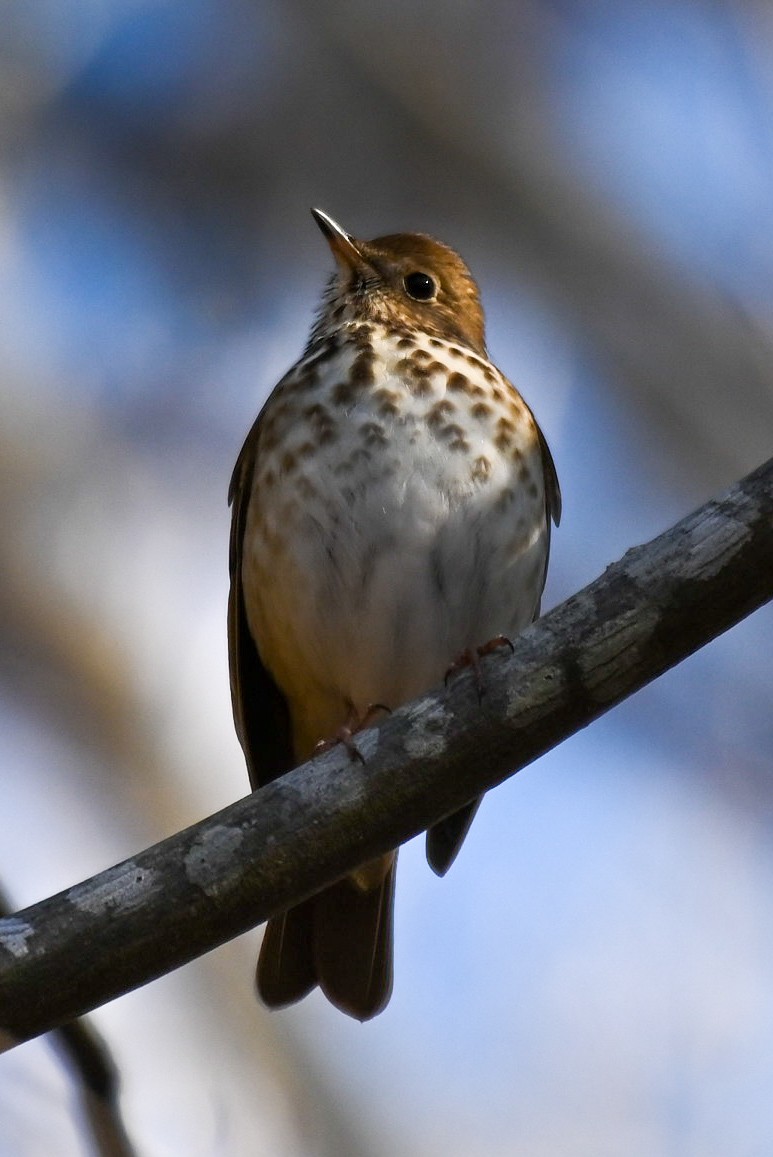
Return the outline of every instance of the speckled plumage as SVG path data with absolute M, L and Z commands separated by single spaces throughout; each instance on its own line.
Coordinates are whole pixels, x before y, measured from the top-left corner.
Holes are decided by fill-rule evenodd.
M 548 558 L 550 517 L 558 522 L 560 497 L 549 450 L 525 402 L 487 358 L 477 288 L 465 265 L 452 250 L 421 235 L 397 235 L 360 243 L 322 215 L 317 216 L 339 264 L 304 355 L 273 391 L 246 442 L 234 471 L 230 647 L 235 716 L 255 787 L 311 755 L 316 744 L 376 702 L 394 708 L 440 682 L 455 656 L 498 635 L 513 637 L 537 615 Z M 289 915 L 270 922 L 257 979 L 265 1000 L 275 1005 L 299 998 L 318 981 L 332 1001 L 362 1020 L 383 1008 L 391 990 L 391 912 L 395 860 L 388 858 Z M 449 866 L 468 827 L 472 810 L 438 828 L 429 859 L 440 872 Z M 405 287 L 414 270 L 432 279 L 434 299 L 413 301 Z M 272 721 L 269 700 L 286 733 L 284 756 L 264 734 Z M 369 911 L 346 916 L 358 904 Z

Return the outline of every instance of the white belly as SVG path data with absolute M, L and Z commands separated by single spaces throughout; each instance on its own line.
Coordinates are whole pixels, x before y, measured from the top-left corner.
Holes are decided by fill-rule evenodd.
M 388 362 L 378 373 L 378 389 L 370 388 L 346 412 L 332 404 L 333 383 L 323 381 L 297 403 L 289 402 L 280 443 L 298 458 L 265 484 L 273 453 L 259 451 L 244 545 L 243 578 L 249 624 L 263 659 L 290 702 L 299 757 L 307 754 L 317 739 L 334 733 L 352 706 L 360 712 L 373 702 L 395 707 L 440 682 L 456 654 L 501 634 L 513 636 L 534 618 L 542 588 L 547 542 L 541 458 L 533 421 L 519 421 L 519 433 L 505 452 L 497 442 L 496 414 L 476 420 L 469 414 L 476 397 L 446 392 L 446 375 L 441 374 L 418 396 Z M 305 454 L 301 410 L 320 405 L 335 415 L 335 435 Z M 399 397 L 396 414 L 384 400 L 384 390 Z M 450 448 L 462 436 L 468 448 Z

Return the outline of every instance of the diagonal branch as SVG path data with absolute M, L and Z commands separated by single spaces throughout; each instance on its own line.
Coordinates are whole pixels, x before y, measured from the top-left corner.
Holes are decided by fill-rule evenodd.
M 491 657 L 483 703 L 479 707 L 471 679 L 462 677 L 395 712 L 382 727 L 362 733 L 356 740 L 366 759 L 365 769 L 337 750 L 304 765 L 213 816 L 85 882 L 0 922 L 0 1042 L 8 1047 L 69 1020 L 192 959 L 306 897 L 368 859 L 398 845 L 520 769 L 773 597 L 773 459 L 647 545 L 632 549 L 597 580 L 548 614 L 515 640 L 514 654 Z

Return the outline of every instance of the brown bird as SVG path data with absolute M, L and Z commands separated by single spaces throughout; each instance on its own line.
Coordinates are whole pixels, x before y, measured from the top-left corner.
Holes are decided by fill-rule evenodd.
M 475 657 L 487 641 L 514 636 L 538 615 L 548 559 L 551 519 L 559 524 L 560 493 L 552 457 L 531 412 L 514 387 L 488 359 L 479 289 L 457 252 L 423 234 L 396 234 L 361 242 L 324 213 L 312 211 L 338 263 L 303 355 L 273 390 L 238 456 L 228 498 L 233 504 L 230 559 L 229 648 L 234 716 L 254 789 L 311 757 L 319 740 L 355 733 L 377 704 L 393 709 L 437 685 L 460 652 Z M 363 1021 L 382 1011 L 391 996 L 395 850 L 268 922 L 258 962 L 257 990 L 268 1007 L 281 1007 L 304 997 L 317 984 L 337 1007 Z M 460 848 L 479 800 L 429 829 L 426 854 L 433 871 L 444 875 Z

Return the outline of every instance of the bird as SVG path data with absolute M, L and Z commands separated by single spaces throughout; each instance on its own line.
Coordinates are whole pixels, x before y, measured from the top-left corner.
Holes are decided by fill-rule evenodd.
M 423 233 L 397 233 L 361 241 L 324 212 L 311 210 L 336 264 L 302 355 L 270 393 L 238 455 L 229 490 L 231 520 L 228 625 L 230 681 L 235 724 L 254 790 L 311 758 L 319 746 L 342 740 L 356 757 L 356 733 L 380 710 L 392 710 L 440 684 L 455 664 L 470 662 L 479 670 L 479 655 L 518 634 L 538 616 L 547 572 L 551 527 L 560 521 L 561 497 L 555 466 L 545 438 L 521 395 L 488 358 L 479 289 L 463 259 L 449 246 Z M 257 994 L 268 1008 L 285 1008 L 319 987 L 336 1008 L 363 1022 L 383 1011 L 392 993 L 396 849 L 267 922 L 257 966 Z M 464 840 L 480 799 L 429 828 L 426 849 L 430 868 L 445 875 Z

